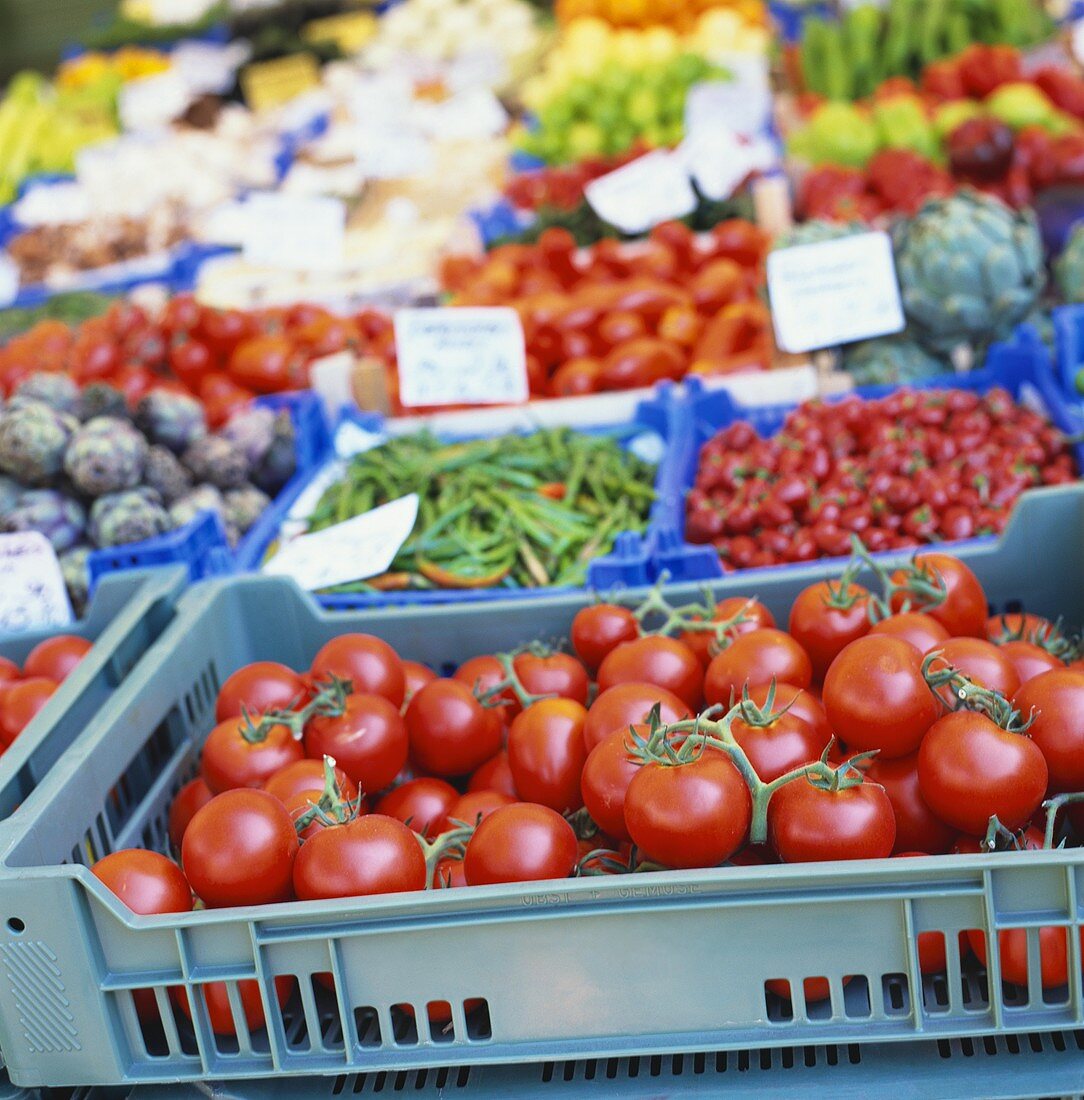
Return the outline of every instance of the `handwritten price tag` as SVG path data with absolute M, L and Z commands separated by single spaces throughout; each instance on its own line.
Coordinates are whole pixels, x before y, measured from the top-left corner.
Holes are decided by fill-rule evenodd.
M 254 265 L 294 270 L 331 270 L 341 264 L 344 252 L 346 215 L 344 203 L 338 197 L 261 192 L 252 194 L 244 205 L 242 248 L 245 260 Z
M 905 325 L 890 239 L 886 233 L 876 232 L 775 251 L 768 256 L 767 276 L 774 328 L 780 348 L 789 353 L 802 353 L 902 331 Z
M 417 517 L 419 499 L 417 494 L 410 494 L 332 527 L 310 534 L 302 535 L 287 543 L 262 569 L 266 573 L 293 577 L 306 591 L 315 591 L 380 575 L 387 571 L 399 550 L 412 531 Z
M 464 308 L 404 309 L 394 315 L 401 403 L 408 407 L 468 404 L 511 404 L 525 402 L 529 396 L 524 335 L 519 317 L 512 308 Z
M 684 166 L 679 158 L 665 150 L 657 150 L 589 183 L 585 189 L 585 196 L 592 209 L 605 221 L 626 233 L 642 233 L 662 222 L 687 216 L 696 209 L 697 199 Z
M 57 557 L 49 541 L 40 532 L 21 532 L 13 534 L 0 535 L 0 633 L 16 632 L 44 626 L 64 626 L 73 622 L 73 614 Z

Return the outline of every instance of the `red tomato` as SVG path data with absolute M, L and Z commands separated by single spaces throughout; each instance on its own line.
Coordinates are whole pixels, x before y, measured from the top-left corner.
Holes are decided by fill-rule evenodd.
M 590 708 L 584 726 L 585 747 L 589 752 L 615 730 L 627 730 L 629 726 L 646 722 L 653 707 L 659 704 L 661 721 L 668 724 L 690 718 L 691 712 L 682 699 L 666 689 L 647 683 L 623 683 L 600 693 Z
M 247 315 L 238 310 L 203 310 L 197 329 L 197 334 L 217 355 L 228 358 L 239 344 L 255 332 L 256 326 L 253 320 Z
M 404 675 L 404 692 L 403 707 L 405 708 L 418 690 L 438 677 L 429 667 L 418 662 L 403 660 L 402 664 Z
M 513 666 L 523 688 L 531 695 L 554 695 L 586 705 L 589 683 L 587 671 L 579 661 L 567 654 L 557 653 L 544 657 L 536 656 L 530 653 L 523 653 L 515 657 Z
M 206 1016 L 213 1032 L 221 1036 L 236 1036 L 237 1026 L 230 1003 L 227 984 L 223 982 L 210 982 L 192 986 L 199 989 L 206 1009 Z M 266 1021 L 259 983 L 250 979 L 238 981 L 236 985 L 247 1027 L 250 1032 L 264 1029 Z M 289 999 L 293 986 L 293 980 L 280 975 L 274 979 L 276 999 L 280 1009 Z M 189 998 L 191 994 L 182 987 L 170 987 L 170 997 L 188 1018 L 192 1019 L 192 1010 Z
M 928 583 L 945 587 L 945 600 L 936 606 L 920 608 L 943 625 L 951 636 L 985 637 L 988 606 L 986 595 L 976 576 L 966 564 L 949 555 L 934 552 L 918 555 L 913 562 Z M 893 610 L 899 610 L 908 598 L 906 594 L 896 594 L 892 601 Z M 904 575 L 901 570 L 892 575 L 894 583 L 902 583 Z M 911 597 L 912 604 L 921 605 L 921 601 Z
M 373 694 L 350 694 L 346 700 L 344 712 L 339 716 L 316 716 L 308 724 L 304 734 L 305 752 L 311 758 L 322 760 L 325 755 L 332 757 L 362 791 L 374 793 L 390 786 L 407 761 L 409 744 L 406 726 L 398 708 L 382 696 Z
M 134 913 L 144 915 L 187 912 L 192 909 L 192 894 L 187 881 L 180 868 L 168 858 L 155 852 L 142 849 L 125 849 L 110 854 L 97 861 L 91 868 L 93 874 Z
M 344 824 L 322 829 L 305 842 L 297 856 L 293 870 L 294 889 L 299 900 L 354 897 L 425 889 L 427 878 L 425 857 L 414 833 L 398 819 L 378 814 L 369 814 Z
M 402 784 L 383 796 L 374 808 L 376 813 L 394 818 L 410 826 L 413 831 L 429 839 L 438 835 L 451 809 L 459 799 L 459 791 L 443 780 L 432 777 L 421 777 Z
M 914 851 L 930 854 L 943 854 L 949 851 L 956 836 L 955 830 L 943 823 L 933 812 L 922 797 L 918 773 L 918 753 L 895 759 L 873 758 L 866 770 L 867 779 L 883 787 L 892 805 L 896 823 L 895 854 Z
M 9 746 L 44 706 L 59 686 L 51 680 L 40 677 L 34 678 L 14 681 L 0 689 L 0 743 L 5 747 Z
M 405 676 L 400 658 L 387 643 L 371 635 L 358 633 L 341 635 L 326 643 L 314 658 L 310 671 L 313 680 L 325 680 L 332 676 L 345 680 L 349 680 L 355 693 L 381 695 L 397 707 L 401 706 L 405 691 Z
M 996 815 L 1007 829 L 1017 829 L 1023 826 L 1037 810 L 1045 794 L 1048 778 L 1046 762 L 1038 746 L 1026 736 L 1007 732 L 983 714 L 958 710 L 941 718 L 930 727 L 919 750 L 918 769 L 921 792 L 926 803 L 941 820 L 959 830 L 977 836 L 985 834 L 990 816 Z
M 457 680 L 439 679 L 427 685 L 416 694 L 406 711 L 405 717 L 411 756 L 424 771 L 441 776 L 457 776 L 469 774 L 500 750 L 502 738 L 502 727 L 499 715 L 495 710 L 483 707 L 468 688 Z
M 630 781 L 625 798 L 625 824 L 631 839 L 648 858 L 667 867 L 678 869 L 716 866 L 738 850 L 745 841 L 751 821 L 752 803 L 748 787 L 735 766 L 725 754 L 714 750 L 707 750 L 691 762 L 675 766 L 652 763 L 644 765 Z
M 192 293 L 183 293 L 174 296 L 166 303 L 160 322 L 164 330 L 170 334 L 174 334 L 191 331 L 197 327 L 201 319 L 202 309 Z
M 1011 698 L 1020 685 L 1019 677 L 1011 660 L 1001 648 L 984 639 L 969 637 L 951 638 L 937 648 L 947 663 L 957 669 L 978 685 Z
M 704 670 L 692 650 L 680 642 L 664 636 L 648 635 L 620 645 L 605 657 L 598 671 L 598 686 L 602 692 L 619 684 L 638 683 L 650 683 L 670 691 L 692 709 L 698 709 L 703 698 Z
M 798 779 L 781 787 L 772 797 L 768 807 L 769 841 L 781 860 L 785 863 L 882 858 L 889 856 L 893 849 L 896 828 L 892 805 L 884 789 L 873 783 L 867 782 L 835 791 L 818 786 L 806 779 Z
M 771 612 L 761 603 L 754 598 L 738 597 L 727 597 L 717 603 L 712 618 L 713 623 L 723 623 L 741 616 L 741 620 L 725 632 L 731 638 L 763 628 L 774 628 L 776 624 Z M 680 634 L 680 640 L 691 648 L 705 668 L 717 653 L 713 648 L 715 635 L 708 631 L 687 630 Z
M 491 655 L 482 655 L 470 659 L 460 666 L 453 675 L 453 679 L 467 685 L 476 696 L 484 696 L 508 678 L 497 656 Z M 498 704 L 495 708 L 504 724 L 509 724 L 522 708 L 517 695 L 511 688 L 506 688 L 485 703 L 489 707 Z
M 1012 663 L 1021 684 L 1025 684 L 1046 672 L 1062 669 L 1064 667 L 1058 659 L 1036 644 L 1020 640 L 1001 643 L 998 648 Z
M 447 816 L 440 826 L 438 832 L 444 832 L 456 828 L 457 822 L 467 825 L 474 825 L 503 806 L 514 804 L 518 799 L 496 790 L 470 791 L 459 797 L 450 809 Z
M 471 777 L 468 783 L 468 792 L 494 790 L 514 798 L 518 798 L 506 750 L 502 750 L 478 768 Z
M 292 899 L 292 867 L 299 848 L 299 842 L 289 813 L 278 799 L 263 790 L 237 789 L 219 794 L 194 814 L 182 841 L 182 866 L 193 889 L 209 908 L 267 904 Z
M 178 792 L 170 805 L 168 825 L 170 839 L 173 847 L 179 851 L 185 831 L 194 814 L 211 800 L 213 793 L 200 776 L 186 783 Z
M 599 389 L 603 391 L 629 389 L 652 386 L 659 382 L 667 380 L 677 381 L 682 378 L 688 368 L 688 356 L 679 346 L 671 342 L 653 337 L 643 336 L 618 343 L 603 361 L 598 377 Z
M 598 392 L 601 363 L 594 358 L 580 356 L 571 358 L 559 366 L 552 376 L 549 383 L 549 391 L 552 397 L 575 397 Z
M 27 678 L 44 678 L 58 684 L 68 676 L 92 647 L 92 643 L 84 638 L 72 635 L 59 635 L 36 644 L 27 656 L 23 666 L 22 675 Z
M 453 855 L 439 860 L 434 873 L 434 887 L 441 888 L 465 887 L 467 884 L 464 860 Z
M 1064 928 L 1047 926 L 1039 928 L 1039 947 L 1040 979 L 1043 989 L 1064 986 L 1068 979 L 1068 937 Z M 1026 987 L 1028 982 L 1028 933 L 1024 928 L 1001 930 L 998 934 L 998 953 L 1003 981 Z M 983 966 L 987 965 L 986 935 L 980 930 L 968 930 L 968 939 L 972 949 Z
M 289 764 L 270 777 L 265 783 L 263 789 L 285 804 L 297 794 L 314 790 L 322 791 L 325 784 L 323 760 L 305 758 Z M 341 767 L 337 766 L 334 772 L 336 783 L 343 798 L 348 801 L 357 800 L 359 792 L 356 785 Z
M 307 686 L 301 676 L 286 666 L 277 662 L 261 661 L 244 666 L 230 675 L 220 689 L 216 703 L 216 721 L 221 722 L 231 718 L 239 718 L 245 710 L 255 716 L 270 710 L 289 709 L 303 704 L 308 694 Z
M 812 664 L 809 657 L 799 643 L 782 631 L 772 628 L 765 628 L 738 636 L 730 645 L 713 659 L 706 672 L 704 684 L 704 693 L 708 704 L 730 705 L 731 697 L 736 701 L 741 699 L 743 689 L 746 685 L 750 688 L 776 680 L 807 689 L 812 681 Z
M 280 336 L 267 335 L 252 337 L 239 344 L 229 357 L 228 371 L 237 382 L 261 394 L 274 393 L 297 388 L 304 381 L 300 355 L 290 341 Z
M 332 826 L 322 821 L 319 815 L 314 815 L 304 827 L 300 827 L 301 820 L 318 806 L 324 794 L 323 786 L 295 792 L 283 801 L 303 845 L 319 831 Z
M 536 881 L 565 878 L 571 875 L 578 859 L 578 847 L 575 832 L 562 816 L 548 807 L 526 803 L 516 803 L 496 810 L 481 822 L 467 845 L 464 866 L 466 882 L 472 886 L 502 883 Z
M 1013 704 L 1026 719 L 1030 714 L 1035 719 L 1027 732 L 1032 742 L 1041 751 L 1049 770 L 1049 782 L 1051 789 L 1057 792 L 1074 792 L 1084 789 L 1084 672 L 1071 669 L 1060 669 L 1044 673 L 1028 681 L 1013 696 Z
M 1055 630 L 1054 624 L 1047 618 L 1030 613 L 1005 613 L 988 617 L 986 625 L 986 636 L 989 640 L 998 644 L 1013 640 L 1030 640 L 1035 637 L 1046 638 Z
M 592 672 L 596 671 L 608 654 L 623 643 L 635 640 L 639 635 L 639 626 L 632 612 L 617 605 L 602 603 L 583 608 L 577 612 L 573 620 L 570 633 L 571 643 L 577 655 Z
M 578 810 L 583 804 L 580 789 L 580 779 L 587 755 L 583 734 L 587 712 L 583 705 L 570 698 L 543 699 L 527 707 L 513 722 L 509 733 L 507 753 L 515 787 L 521 799 L 549 807 L 563 813 Z
M 236 788 L 261 788 L 277 771 L 305 757 L 304 748 L 288 726 L 277 724 L 270 727 L 260 739 L 253 738 L 255 731 L 247 732 L 244 723 L 234 717 L 216 725 L 207 738 L 201 754 L 201 773 L 209 789 L 216 794 Z
M 629 785 L 641 766 L 640 762 L 629 754 L 626 747 L 629 735 L 627 729 L 616 729 L 595 746 L 587 757 L 581 775 L 581 798 L 591 818 L 606 835 L 625 841 L 630 840 L 624 817 L 625 801 Z M 648 734 L 648 726 L 640 725 L 635 728 L 642 737 Z
M 896 614 L 872 626 L 868 634 L 876 636 L 885 635 L 899 638 L 912 644 L 923 654 L 939 646 L 949 638 L 949 633 L 942 624 L 928 614 L 921 612 L 906 612 Z
M 822 704 L 810 691 L 785 683 L 776 683 L 773 709 L 777 714 L 786 709 L 788 713 L 804 721 L 814 729 L 818 741 L 823 745 L 828 743 L 833 737 L 833 732 L 829 724 Z M 770 683 L 750 688 L 749 694 L 751 703 L 762 709 L 767 705 L 767 700 L 771 687 Z
M 203 380 L 215 367 L 215 361 L 208 347 L 198 340 L 186 339 L 172 346 L 169 352 L 169 364 L 174 373 L 190 389 L 197 394 Z
M 21 676 L 21 671 L 18 665 L 13 661 L 7 658 L 0 656 L 0 688 L 7 684 L 19 679 Z
M 769 783 L 798 767 L 818 760 L 828 743 L 828 739 L 822 739 L 810 724 L 789 710 L 779 715 L 770 725 L 761 727 L 749 725 L 740 716 L 731 723 L 731 731 L 738 744 L 744 751 L 759 778 L 765 783 Z
M 843 593 L 838 582 L 820 581 L 808 586 L 799 593 L 792 606 L 788 631 L 808 655 L 812 664 L 814 681 L 822 681 L 830 664 L 845 646 L 868 633 L 871 624 L 868 613 L 869 592 L 863 586 L 851 583 Z M 849 607 L 835 606 L 851 601 Z
M 900 639 L 878 635 L 862 638 L 848 645 L 832 664 L 825 679 L 823 698 L 828 721 L 835 732 L 850 749 L 860 751 L 877 749 L 884 758 L 903 757 L 915 751 L 926 732 L 939 716 L 942 708 L 929 689 L 922 674 L 922 656 L 914 646 Z

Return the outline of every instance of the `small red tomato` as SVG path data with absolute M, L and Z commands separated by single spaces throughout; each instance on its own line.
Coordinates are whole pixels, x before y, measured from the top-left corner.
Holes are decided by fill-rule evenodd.
M 44 706 L 59 687 L 54 681 L 40 677 L 13 681 L 0 689 L 0 743 L 5 747 L 9 746 Z
M 240 718 L 245 711 L 252 715 L 259 715 L 268 711 L 287 709 L 303 704 L 308 693 L 305 682 L 299 674 L 279 662 L 261 661 L 244 666 L 230 675 L 221 687 L 216 703 L 216 721 L 222 722 L 230 718 Z
M 472 775 L 468 783 L 467 792 L 494 790 L 514 798 L 518 798 L 506 750 L 502 750 L 478 768 Z
M 579 853 L 575 831 L 561 815 L 548 807 L 526 803 L 518 803 L 496 810 L 481 822 L 467 845 L 464 866 L 466 882 L 472 886 L 502 883 L 536 881 L 565 878 L 572 875 Z
M 141 849 L 127 849 L 112 853 L 97 861 L 91 868 L 93 874 L 134 913 L 146 915 L 187 912 L 192 909 L 192 894 L 185 876 L 179 867 L 165 856 L 152 851 Z
M 587 711 L 581 703 L 571 699 L 557 698 L 540 700 L 528 707 L 513 721 L 508 738 L 508 758 L 516 789 L 523 800 L 544 805 L 563 813 L 578 810 L 582 805 L 580 780 L 587 754 L 583 734 Z
M 400 658 L 386 642 L 368 634 L 345 634 L 334 638 L 323 646 L 314 659 L 310 671 L 313 680 L 324 680 L 332 676 L 351 682 L 353 692 L 381 695 L 395 706 L 401 706 L 405 690 L 405 677 Z
M 174 798 L 170 807 L 168 824 L 170 839 L 174 849 L 179 850 L 186 829 L 194 814 L 214 796 L 202 777 L 197 777 L 183 786 Z
M 43 678 L 59 684 L 69 675 L 92 647 L 92 643 L 84 638 L 72 635 L 58 635 L 37 644 L 26 657 L 22 673 L 25 678 Z
M 604 833 L 619 840 L 630 840 L 624 817 L 625 800 L 629 784 L 641 766 L 641 762 L 627 752 L 628 730 L 618 729 L 605 738 L 588 755 L 581 774 L 581 795 L 585 806 L 592 819 Z M 648 726 L 641 725 L 633 727 L 640 736 L 647 736 Z
M 452 807 L 460 798 L 459 792 L 446 781 L 433 777 L 421 777 L 402 784 L 383 796 L 374 808 L 376 813 L 392 817 L 410 826 L 413 831 L 431 840 L 438 834 Z
M 611 604 L 602 603 L 584 608 L 577 612 L 572 623 L 570 635 L 573 649 L 590 671 L 595 672 L 608 654 L 622 643 L 634 640 L 639 636 L 639 626 L 632 612 L 626 608 Z

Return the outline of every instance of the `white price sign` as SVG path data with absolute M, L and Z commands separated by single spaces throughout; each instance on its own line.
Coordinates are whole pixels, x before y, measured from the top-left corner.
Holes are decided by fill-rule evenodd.
M 405 407 L 471 404 L 516 404 L 529 398 L 524 335 L 518 314 L 512 308 L 454 308 L 404 309 L 394 314 L 400 399 Z
M 242 247 L 245 260 L 253 265 L 305 271 L 333 269 L 341 264 L 344 256 L 346 214 L 344 202 L 332 196 L 259 192 L 251 195 L 244 205 Z
M 734 79 L 729 81 L 710 81 L 693 86 L 686 97 L 685 114 L 686 134 L 692 134 L 702 127 L 712 128 L 722 125 L 740 134 L 751 137 L 765 132 L 771 120 L 772 101 L 766 59 L 758 57 L 735 56 L 726 58 L 725 64 L 734 74 Z
M 416 521 L 419 499 L 417 494 L 410 494 L 339 524 L 311 534 L 302 535 L 285 544 L 263 568 L 264 573 L 293 577 L 306 591 L 315 591 L 377 576 L 387 571 L 399 550 L 410 534 Z
M 67 626 L 74 620 L 63 577 L 55 551 L 43 534 L 34 531 L 0 535 L 0 632 L 7 633 L 47 626 Z
M 884 232 L 872 232 L 814 244 L 802 245 L 773 252 L 768 256 L 767 275 L 773 322 L 779 346 L 787 353 L 799 353 L 827 348 L 902 331 L 905 324 L 890 238 Z
M 748 140 L 738 137 L 734 132 L 721 127 L 709 128 L 703 127 L 690 134 L 676 151 L 702 194 L 709 200 L 721 201 L 730 197 L 751 173 L 765 172 L 775 167 L 777 159 L 771 143 L 763 139 Z
M 585 196 L 592 209 L 605 221 L 626 233 L 642 233 L 662 222 L 687 216 L 697 208 L 697 198 L 680 157 L 659 149 L 589 183 L 585 189 Z

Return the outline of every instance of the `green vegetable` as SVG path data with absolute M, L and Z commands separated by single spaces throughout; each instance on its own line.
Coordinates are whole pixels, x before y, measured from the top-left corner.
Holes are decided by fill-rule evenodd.
M 93 292 L 73 292 L 54 296 L 38 306 L 12 308 L 0 310 L 0 345 L 44 320 L 58 320 L 73 326 L 105 312 L 114 299 L 110 296 Z
M 388 571 L 410 588 L 571 585 L 583 585 L 590 560 L 608 551 L 620 531 L 644 531 L 654 498 L 652 466 L 621 447 L 619 434 L 588 435 L 565 429 L 549 429 L 530 434 L 446 444 L 425 432 L 395 439 L 353 458 L 343 479 L 326 491 L 310 518 L 309 531 L 321 530 L 415 491 L 421 496 L 415 528 Z M 336 591 L 368 590 L 377 582 L 339 587 Z

